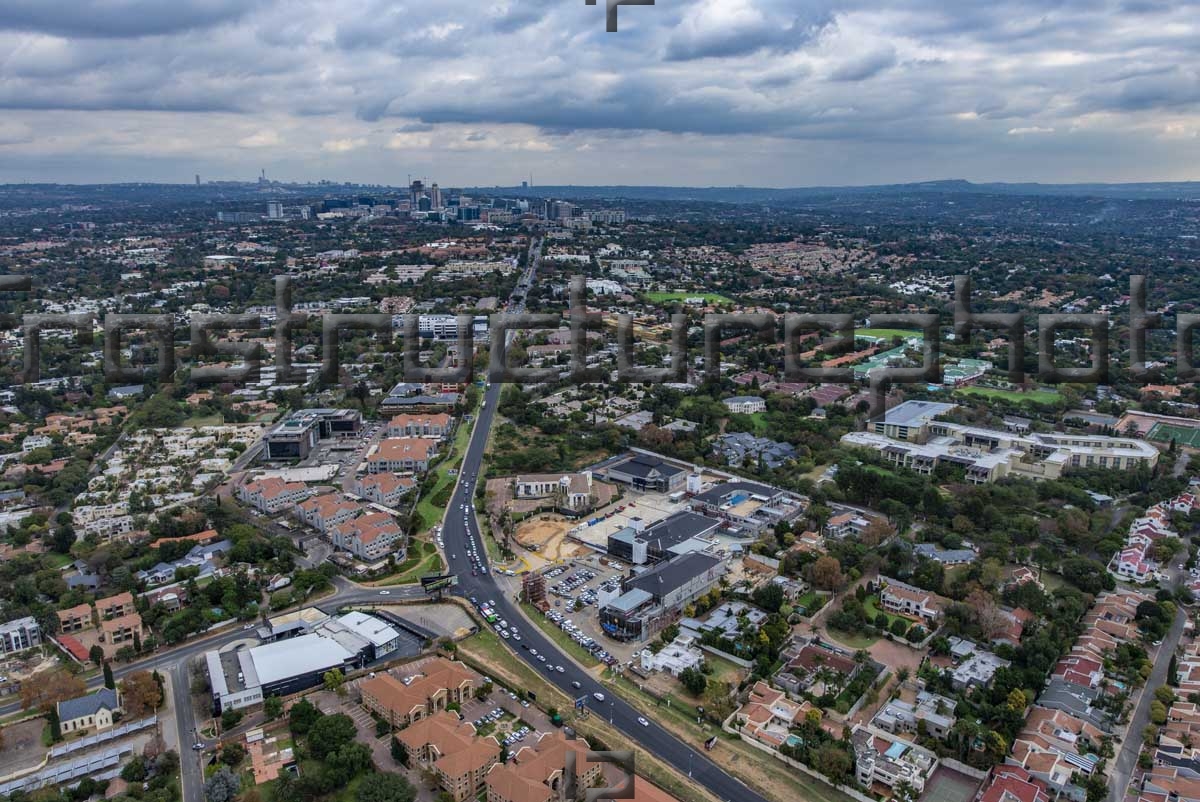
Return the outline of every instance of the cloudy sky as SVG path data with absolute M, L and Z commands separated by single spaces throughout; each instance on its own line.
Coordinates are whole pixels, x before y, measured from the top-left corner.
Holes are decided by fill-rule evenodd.
M 534 183 L 749 185 L 863 184 L 938 179 L 1071 181 L 1200 180 L 1200 0 L 658 0 L 658 6 L 621 8 L 619 33 L 606 33 L 604 0 L 443 0 L 437 3 L 403 0 L 5 0 L 0 10 L 0 181 L 180 181 L 255 177 L 260 169 L 281 180 L 332 179 L 401 184 L 410 173 L 448 185 Z

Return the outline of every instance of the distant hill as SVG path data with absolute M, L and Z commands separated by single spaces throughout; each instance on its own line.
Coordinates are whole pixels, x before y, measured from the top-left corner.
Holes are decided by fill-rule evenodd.
M 543 198 L 547 197 L 586 200 L 696 201 L 734 203 L 795 202 L 825 200 L 836 197 L 899 196 L 917 194 L 965 194 L 1027 196 L 1089 197 L 1121 199 L 1200 200 L 1200 182 L 1179 182 L 1106 184 L 974 183 L 959 179 L 915 183 L 866 186 L 777 188 L 733 187 L 588 186 L 570 185 L 546 185 L 531 187 L 476 187 L 463 190 L 480 194 Z

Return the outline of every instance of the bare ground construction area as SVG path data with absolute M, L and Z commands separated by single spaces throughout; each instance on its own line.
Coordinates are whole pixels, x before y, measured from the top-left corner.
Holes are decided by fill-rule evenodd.
M 514 535 L 516 541 L 532 553 L 526 557 L 532 567 L 540 567 L 540 563 L 550 563 L 587 555 L 591 552 L 585 547 L 568 539 L 567 534 L 577 524 L 553 515 L 541 515 L 532 520 L 526 521 L 519 524 Z

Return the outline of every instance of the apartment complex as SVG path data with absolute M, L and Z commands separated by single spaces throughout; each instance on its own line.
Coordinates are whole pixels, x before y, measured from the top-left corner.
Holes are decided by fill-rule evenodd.
M 387 436 L 392 438 L 407 437 L 419 437 L 444 438 L 449 434 L 452 421 L 451 416 L 445 413 L 423 414 L 398 414 L 391 419 L 388 425 Z
M 266 514 L 275 514 L 296 505 L 308 497 L 312 491 L 302 482 L 289 482 L 277 477 L 268 477 L 239 485 L 236 492 L 239 500 Z
M 603 764 L 586 760 L 589 747 L 582 739 L 569 739 L 560 731 L 543 734 L 534 745 L 521 747 L 508 764 L 497 764 L 486 774 L 487 802 L 544 802 L 549 799 L 559 799 L 564 784 L 568 750 L 575 752 L 575 787 L 581 790 L 590 788 L 601 775 Z
M 0 655 L 9 655 L 40 645 L 42 641 L 40 628 L 35 619 L 31 616 L 10 620 L 0 626 Z
M 433 438 L 418 437 L 387 438 L 380 442 L 376 450 L 367 459 L 368 473 L 390 472 L 422 472 L 427 470 L 431 460 L 438 454 L 438 440 Z
M 874 422 L 872 431 L 846 433 L 841 439 L 844 444 L 874 450 L 891 463 L 928 476 L 938 465 L 949 464 L 963 467 L 968 482 L 982 484 L 1011 475 L 1036 479 L 1056 479 L 1067 469 L 1072 467 L 1132 470 L 1157 465 L 1159 452 L 1152 444 L 1138 439 L 1059 433 L 1020 433 L 988 429 L 932 419 L 932 415 L 947 411 L 930 402 L 908 401 L 889 411 L 882 420 Z
M 386 720 L 394 727 L 404 727 L 445 709 L 448 704 L 462 704 L 468 701 L 476 686 L 477 676 L 462 663 L 438 657 L 425 664 L 422 675 L 406 685 L 389 674 L 382 673 L 361 683 L 362 703 L 367 709 Z
M 442 710 L 416 721 L 395 736 L 407 751 L 409 765 L 420 767 L 434 774 L 440 787 L 457 802 L 474 798 L 484 791 L 488 774 L 498 763 L 501 751 L 499 744 L 493 736 L 478 738 L 473 724 L 460 720 L 457 714 Z

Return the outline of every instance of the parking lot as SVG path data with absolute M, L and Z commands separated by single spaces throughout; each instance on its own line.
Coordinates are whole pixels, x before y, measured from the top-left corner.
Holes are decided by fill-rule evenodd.
M 334 475 L 339 478 L 352 477 L 358 465 L 362 462 L 370 448 L 385 432 L 386 422 L 380 421 L 367 421 L 357 435 L 332 438 L 319 441 L 306 458 L 297 465 L 302 468 L 331 467 L 336 469 Z

